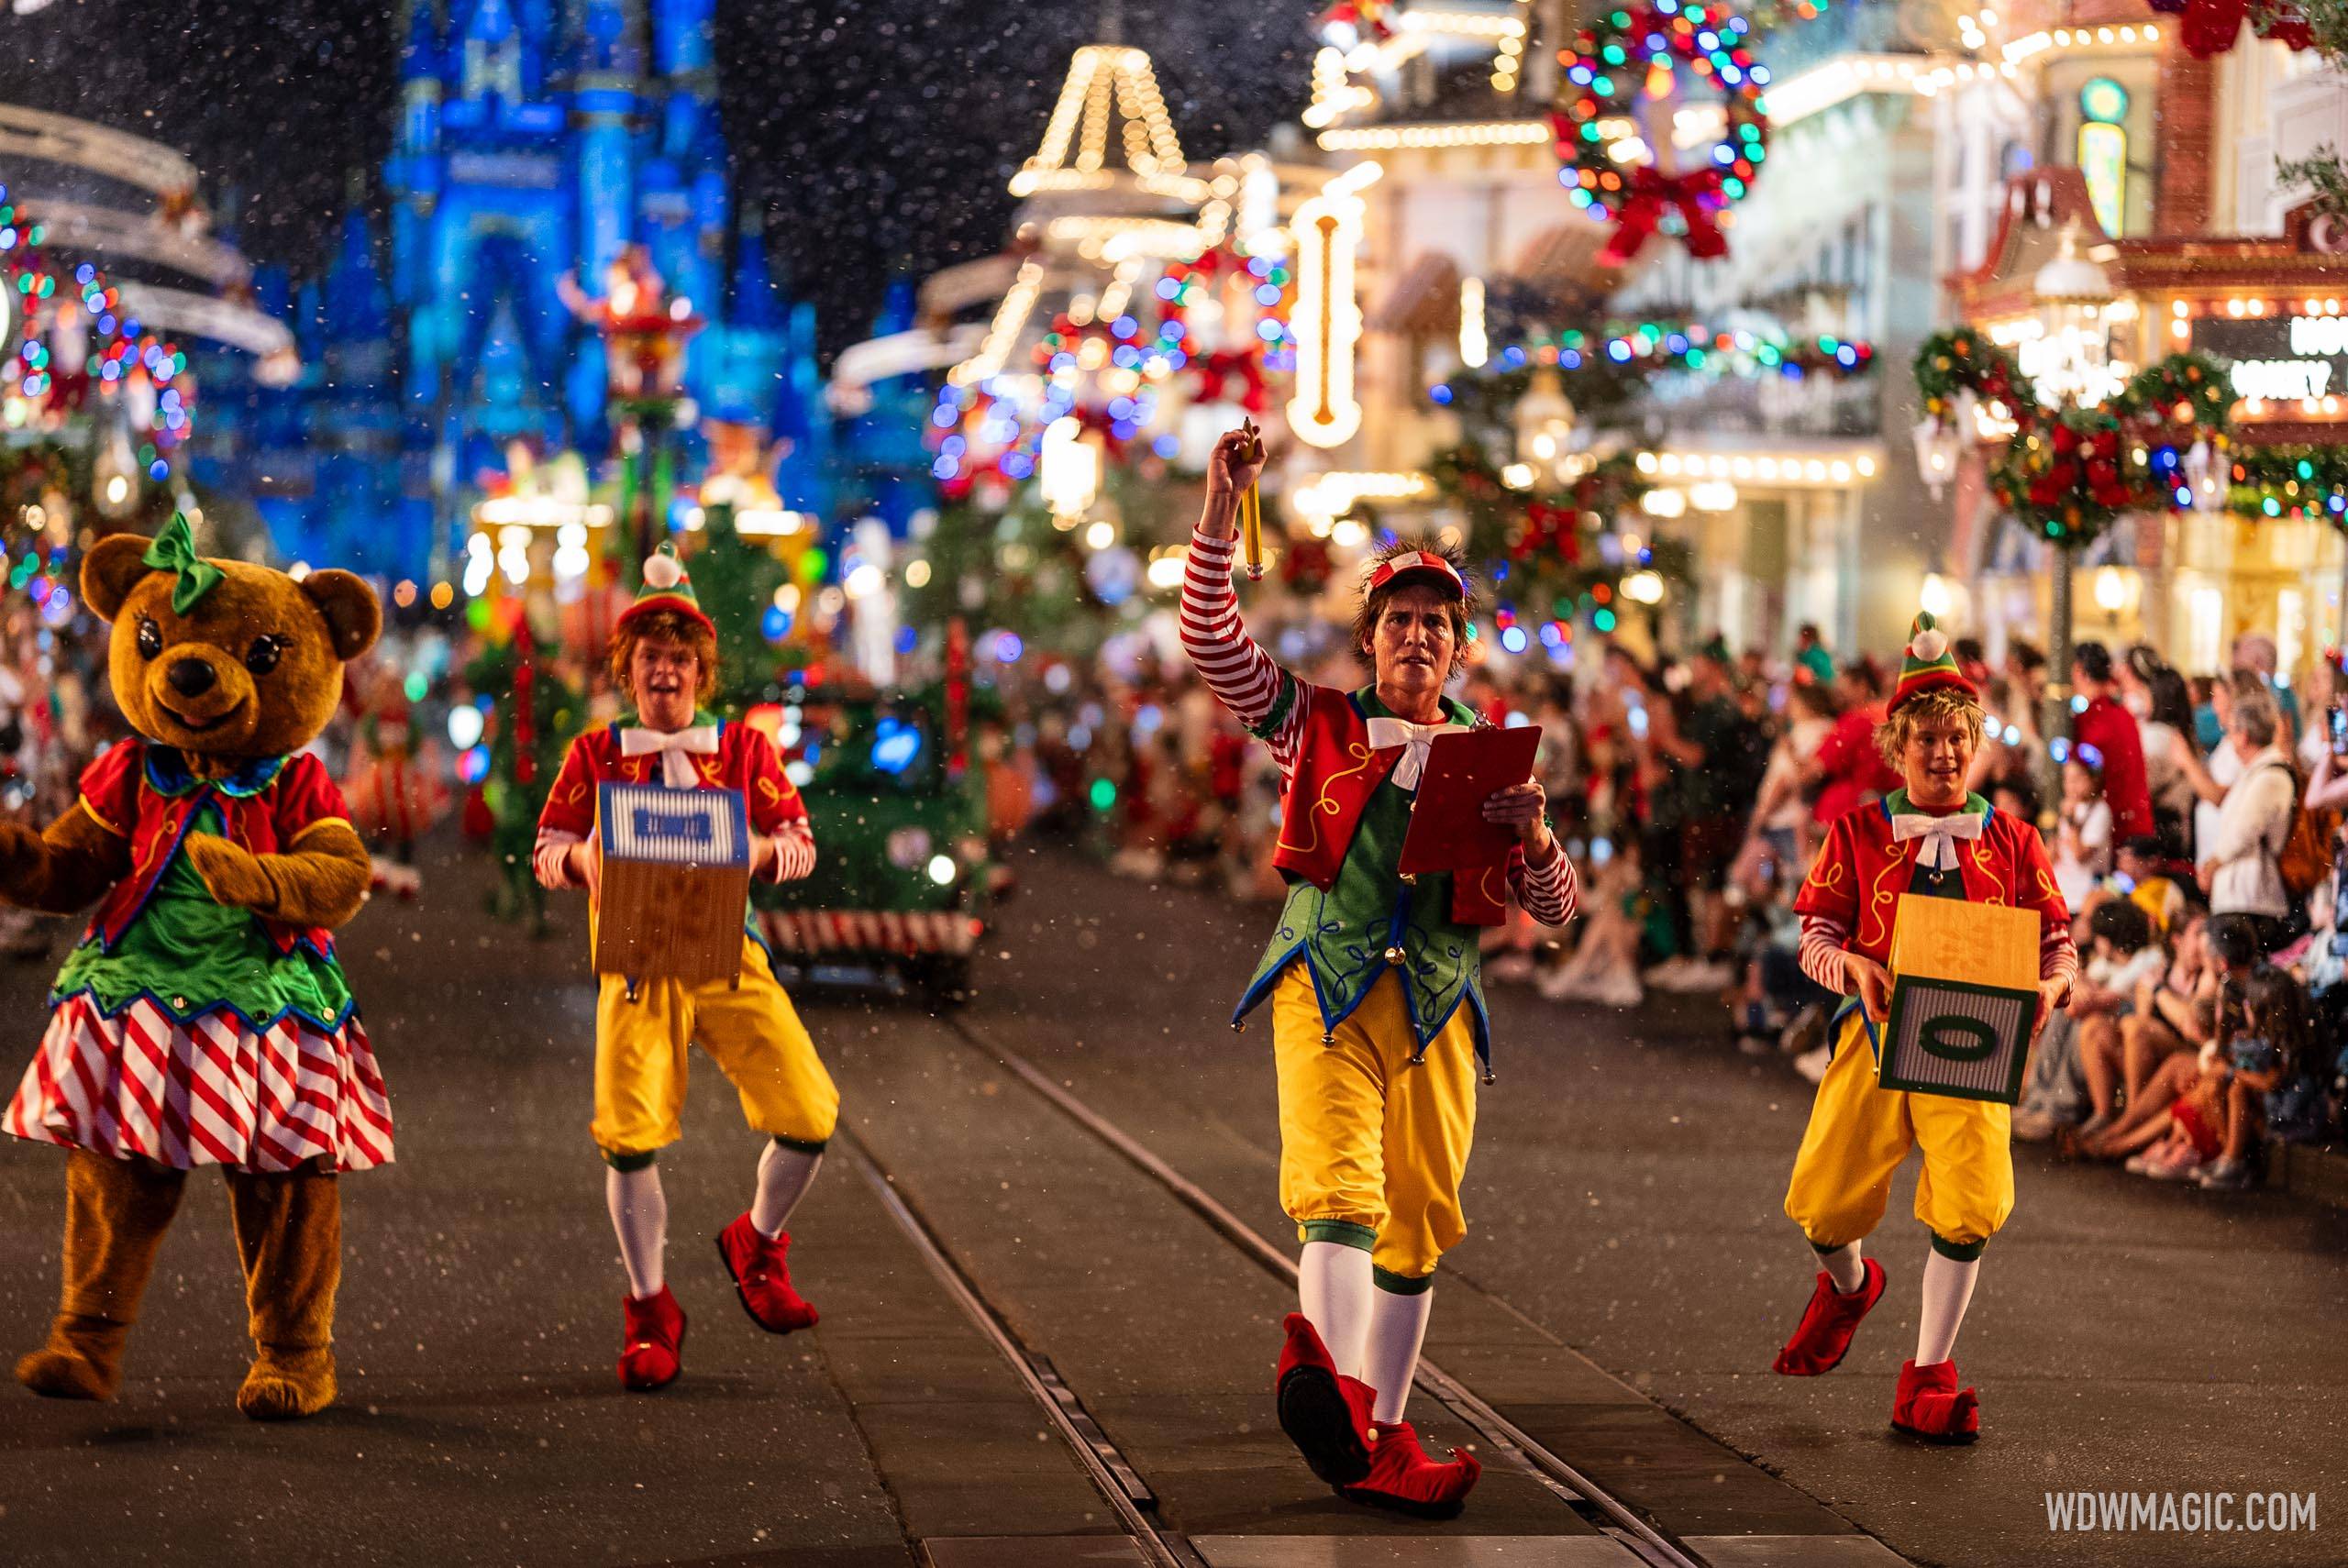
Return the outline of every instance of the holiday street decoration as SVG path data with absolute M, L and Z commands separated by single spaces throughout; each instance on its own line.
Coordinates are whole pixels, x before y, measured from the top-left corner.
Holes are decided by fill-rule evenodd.
M 1261 414 L 1269 408 L 1268 375 L 1294 370 L 1296 343 L 1286 318 L 1294 298 L 1294 274 L 1283 257 L 1245 254 L 1228 243 L 1206 251 L 1192 261 L 1170 263 L 1154 292 L 1162 304 L 1158 341 L 1183 353 L 1197 381 L 1198 403 L 1234 403 L 1249 414 Z
M 2179 37 L 2187 50 L 2197 58 L 2208 59 L 2233 49 L 2246 20 L 2257 38 L 2284 44 L 2295 51 L 2310 47 L 2312 36 L 2308 18 L 2295 4 L 2275 0 L 2150 0 L 2154 10 L 2180 17 Z
M 1331 47 L 1347 54 L 1363 45 L 1382 43 L 1393 36 L 1393 0 L 1339 0 L 1315 17 L 1312 25 L 1315 34 Z
M 577 317 L 598 330 L 604 339 L 608 395 L 615 454 L 623 459 L 621 518 L 630 526 L 637 545 L 632 560 L 650 557 L 674 489 L 673 454 L 668 439 L 687 403 L 681 387 L 684 343 L 705 325 L 688 298 L 669 298 L 664 282 L 641 244 L 626 247 L 605 269 L 605 293 L 589 299 L 569 273 L 558 282 L 559 296 Z
M 2257 518 L 2320 520 L 2348 531 L 2348 447 L 2333 446 L 2237 447 L 2231 454 L 2227 503 L 2234 513 Z
M 2221 444 L 2233 395 L 2221 367 L 2203 355 L 2174 354 L 2139 372 L 2104 403 L 2051 408 L 2039 402 L 2013 358 L 1973 327 L 1935 334 L 1919 351 L 1914 371 L 1930 422 L 1941 425 L 1955 416 L 1957 400 L 1968 393 L 1987 403 L 1990 415 L 2012 423 L 2013 434 L 1988 466 L 1991 492 L 2034 534 L 2070 549 L 2090 543 L 2121 512 L 2192 505 L 2187 464 L 2194 447 Z
M 194 393 L 185 356 L 176 346 L 144 331 L 106 274 L 94 264 L 83 261 L 67 271 L 46 254 L 43 225 L 22 218 L 0 185 L 0 414 L 7 428 L 54 434 L 79 415 L 91 421 L 92 462 L 87 497 L 108 524 L 122 525 L 142 507 L 145 484 L 170 477 L 172 453 L 193 434 Z
M 1617 267 L 1632 259 L 1658 231 L 1677 234 L 1697 259 L 1718 259 L 1728 251 L 1719 218 L 1748 192 L 1766 156 L 1768 122 L 1761 100 L 1770 75 L 1744 45 L 1751 25 L 1726 7 L 1657 0 L 1602 13 L 1561 56 L 1569 90 L 1562 106 L 1549 116 L 1563 183 L 1576 205 L 1605 214 L 1617 227 L 1598 260 Z M 1693 169 L 1678 170 L 1673 160 L 1675 118 L 1696 81 L 1717 88 L 1724 118 L 1722 138 Z

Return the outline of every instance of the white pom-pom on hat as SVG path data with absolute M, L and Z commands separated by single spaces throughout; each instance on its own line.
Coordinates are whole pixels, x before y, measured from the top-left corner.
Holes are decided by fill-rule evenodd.
M 1918 633 L 1910 644 L 1909 652 L 1919 661 L 1926 664 L 1936 663 L 1946 654 L 1949 645 L 1946 635 L 1936 628 L 1928 628 Z
M 673 589 L 684 579 L 682 565 L 674 555 L 665 551 L 648 558 L 643 569 L 643 580 L 648 587 L 660 591 Z

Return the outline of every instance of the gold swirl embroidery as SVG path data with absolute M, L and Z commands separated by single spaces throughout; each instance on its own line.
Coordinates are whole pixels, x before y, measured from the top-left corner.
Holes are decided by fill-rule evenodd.
M 1866 935 L 1864 929 L 1859 940 L 1863 946 L 1879 946 L 1888 949 L 1891 937 L 1892 911 L 1896 910 L 1898 891 L 1885 888 L 1886 880 L 1907 866 L 1910 851 L 1901 844 L 1896 841 L 1888 846 L 1888 857 L 1884 871 L 1877 876 L 1865 912 L 1876 918 L 1877 935 Z
M 2007 906 L 2012 902 L 2012 888 L 2010 877 L 2001 878 L 1999 857 L 1993 854 L 1987 834 L 1974 841 L 1971 852 L 1975 863 L 1984 877 L 1991 882 L 1993 893 L 1985 902 L 1996 906 Z
M 1489 902 L 1505 904 L 1505 890 L 1495 891 L 1492 886 L 1494 879 L 1502 876 L 1502 868 L 1499 867 L 1488 867 L 1481 875 L 1479 881 L 1479 896 Z
M 1313 829 L 1311 842 L 1304 845 L 1291 844 L 1283 837 L 1276 844 L 1276 849 L 1303 854 L 1312 854 L 1319 845 L 1319 823 L 1312 819 L 1324 812 L 1334 817 L 1342 814 L 1342 806 L 1332 799 L 1335 784 L 1367 770 L 1372 758 L 1371 748 L 1360 742 L 1349 742 L 1346 745 L 1346 753 L 1356 759 L 1356 766 L 1331 776 L 1324 784 L 1319 796 L 1308 812 L 1308 824 Z
M 1810 874 L 1807 885 L 1822 893 L 1830 892 L 1839 886 L 1849 868 L 1846 863 L 1839 858 L 1832 858 L 1822 854 Z

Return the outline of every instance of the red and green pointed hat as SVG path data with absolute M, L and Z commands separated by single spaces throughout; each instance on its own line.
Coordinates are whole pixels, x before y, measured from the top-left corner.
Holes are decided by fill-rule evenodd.
M 714 624 L 699 604 L 692 584 L 672 544 L 664 542 L 644 564 L 641 586 L 634 602 L 617 617 L 620 626 L 639 616 L 658 611 L 675 612 L 697 623 L 714 635 Z
M 1939 689 L 1957 690 L 1977 702 L 1980 697 L 1976 687 L 1966 678 L 1955 660 L 1948 637 L 1938 628 L 1934 616 L 1922 611 L 1915 618 L 1899 676 L 1889 707 L 1894 712 L 1911 700 Z

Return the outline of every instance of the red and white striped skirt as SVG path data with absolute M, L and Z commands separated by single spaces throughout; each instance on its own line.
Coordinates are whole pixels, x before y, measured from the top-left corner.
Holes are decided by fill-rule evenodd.
M 382 1079 L 357 1014 L 328 1034 L 291 1015 L 257 1032 L 230 1011 L 216 1010 L 183 1022 L 143 997 L 110 1018 L 83 992 L 59 1005 L 0 1126 L 15 1136 L 127 1158 L 137 1154 L 181 1170 L 211 1164 L 252 1172 L 285 1172 L 314 1157 L 338 1170 L 365 1170 L 393 1160 L 393 1121 Z

